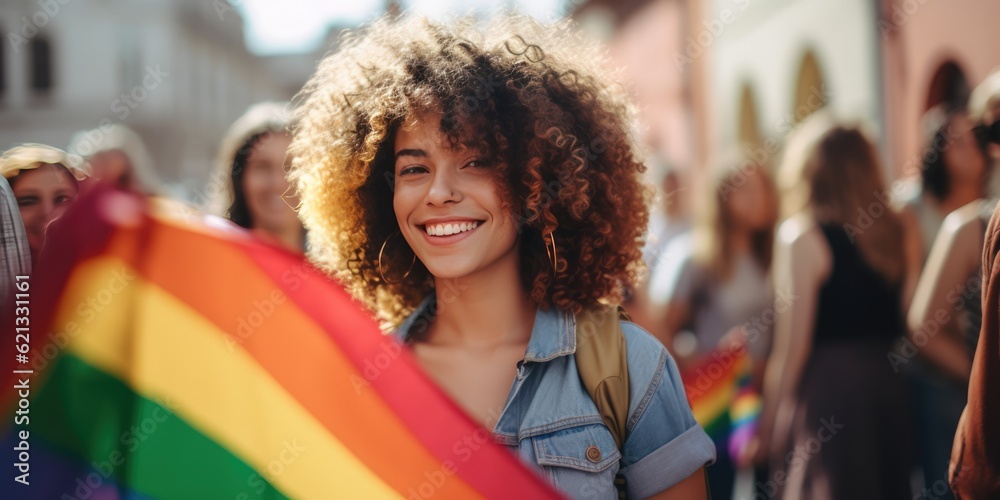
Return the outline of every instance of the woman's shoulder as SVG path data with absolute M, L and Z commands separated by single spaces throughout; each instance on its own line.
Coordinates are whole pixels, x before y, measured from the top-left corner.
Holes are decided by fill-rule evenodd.
M 629 366 L 629 373 L 632 377 L 634 370 L 636 375 L 643 375 L 639 372 L 653 372 L 662 368 L 663 362 L 670 358 L 670 354 L 661 342 L 640 326 L 630 321 L 622 320 L 621 325 L 622 332 L 625 338 L 627 359 Z
M 684 296 L 692 292 L 705 277 L 705 270 L 695 257 L 695 241 L 693 235 L 689 232 L 676 237 L 669 243 L 651 271 L 648 288 L 649 300 L 654 304 L 663 304 L 679 295 Z
M 777 228 L 775 242 L 775 256 L 785 258 L 793 256 L 803 256 L 806 261 L 813 261 L 821 267 L 826 267 L 831 255 L 831 242 L 853 243 L 856 232 L 852 232 L 854 228 L 849 224 L 844 227 L 833 224 L 821 224 L 808 212 L 803 211 L 796 214 L 783 221 Z
M 982 216 L 981 215 L 984 203 L 982 199 L 977 199 L 953 211 L 946 215 L 942 223 L 940 230 L 942 234 L 949 234 L 963 236 L 976 233 L 983 228 Z
M 814 218 L 804 211 L 802 211 L 781 222 L 778 227 L 776 234 L 778 245 L 791 246 L 821 237 L 822 233 L 822 229 L 816 222 Z
M 622 333 L 625 338 L 626 361 L 628 365 L 630 409 L 643 409 L 636 406 L 642 400 L 649 397 L 653 393 L 662 385 L 666 387 L 682 386 L 674 359 L 659 340 L 640 326 L 630 321 L 621 321 Z M 632 415 L 637 418 L 642 415 Z
M 626 343 L 630 392 L 629 416 L 626 426 L 627 437 L 622 452 L 621 468 L 631 497 L 646 497 L 670 487 L 688 477 L 700 468 L 715 461 L 715 448 L 711 440 L 695 420 L 688 402 L 680 375 L 672 357 L 660 342 L 637 324 L 622 320 L 621 324 Z
M 695 237 L 692 231 L 686 231 L 675 236 L 666 246 L 662 256 L 661 261 L 674 262 L 678 262 L 686 265 L 694 260 L 695 252 Z

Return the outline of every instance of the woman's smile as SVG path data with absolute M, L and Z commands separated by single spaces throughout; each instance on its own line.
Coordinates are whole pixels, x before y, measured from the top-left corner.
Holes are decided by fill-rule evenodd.
M 450 245 L 462 240 L 472 235 L 480 225 L 486 222 L 482 220 L 472 219 L 438 219 L 426 221 L 422 224 L 417 225 L 421 230 L 426 240 L 431 244 L 437 246 Z
M 428 223 L 423 224 L 425 231 L 432 236 L 447 236 L 475 229 L 480 221 L 477 220 L 467 220 L 463 221 L 455 221 Z

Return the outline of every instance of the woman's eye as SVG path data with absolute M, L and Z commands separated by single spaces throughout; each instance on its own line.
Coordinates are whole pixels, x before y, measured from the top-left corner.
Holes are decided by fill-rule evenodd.
M 55 203 L 57 206 L 62 204 L 67 203 L 73 200 L 74 199 L 70 196 L 66 195 L 60 195 L 55 199 Z
M 37 204 L 39 200 L 37 197 L 29 196 L 31 197 L 22 197 L 17 199 L 18 206 L 31 206 Z
M 251 162 L 246 165 L 245 171 L 254 174 L 266 174 L 277 169 L 281 168 L 281 164 L 274 164 L 270 162 L 266 161 L 254 161 L 256 162 Z
M 425 172 L 426 168 L 422 166 L 408 166 L 410 167 L 405 167 L 401 169 L 399 175 L 401 176 L 418 173 Z
M 488 160 L 484 159 L 474 159 L 466 164 L 467 167 L 478 168 L 486 168 L 491 166 L 491 164 Z

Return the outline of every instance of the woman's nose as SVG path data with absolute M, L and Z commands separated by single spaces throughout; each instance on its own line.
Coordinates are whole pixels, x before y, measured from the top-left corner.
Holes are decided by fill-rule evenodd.
M 44 222 L 46 224 L 55 218 L 56 207 L 54 203 L 47 201 L 43 201 L 39 204 L 40 212 L 40 217 Z
M 435 171 L 428 195 L 428 203 L 435 205 L 442 205 L 449 202 L 456 202 L 460 201 L 462 197 L 454 178 L 454 174 L 446 169 L 439 169 Z

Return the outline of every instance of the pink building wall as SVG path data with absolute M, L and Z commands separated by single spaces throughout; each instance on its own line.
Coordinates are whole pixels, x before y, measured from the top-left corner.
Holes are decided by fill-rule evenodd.
M 680 34 L 684 32 L 685 8 L 680 1 L 661 0 L 650 2 L 639 12 L 628 19 L 618 32 L 619 36 L 612 41 L 609 48 L 611 60 L 622 68 L 624 77 L 636 102 L 640 105 L 639 114 L 645 143 L 652 147 L 670 163 L 680 168 L 690 168 L 693 158 L 688 99 L 681 69 L 674 63 L 674 54 L 682 51 Z
M 891 166 L 897 176 L 916 174 L 923 146 L 920 128 L 920 119 L 925 109 L 932 80 L 938 68 L 947 61 L 952 60 L 962 69 L 970 87 L 974 87 L 994 68 L 1000 65 L 1000 0 L 882 0 L 882 18 L 880 26 L 882 31 L 884 90 L 886 102 L 886 121 Z

